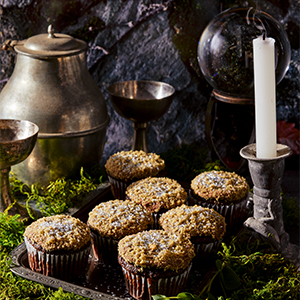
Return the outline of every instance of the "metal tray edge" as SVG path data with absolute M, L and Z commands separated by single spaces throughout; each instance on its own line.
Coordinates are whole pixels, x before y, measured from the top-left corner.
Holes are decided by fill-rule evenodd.
M 34 281 L 45 285 L 54 288 L 58 289 L 60 287 L 67 292 L 71 292 L 75 294 L 89 298 L 96 299 L 110 300 L 115 299 L 123 299 L 118 297 L 113 297 L 109 295 L 74 284 L 52 277 L 40 274 L 29 269 L 23 266 L 20 261 L 22 257 L 26 252 L 26 247 L 24 243 L 22 243 L 11 252 L 11 256 L 12 262 L 10 269 L 14 274 L 26 279 Z
M 24 242 L 18 246 L 11 251 L 10 255 L 12 262 L 10 266 L 10 269 L 12 273 L 23 278 L 40 283 L 53 288 L 57 289 L 60 287 L 67 292 L 71 292 L 78 295 L 89 298 L 94 299 L 112 300 L 119 299 L 124 300 L 124 298 L 116 297 L 100 292 L 71 283 L 52 277 L 40 274 L 31 270 L 24 266 L 21 262 L 22 257 L 26 254 L 26 247 Z M 84 206 L 80 208 L 76 208 L 68 211 L 67 213 L 76 216 L 78 212 L 82 209 L 88 209 L 89 205 L 93 205 L 93 202 L 103 195 L 110 191 L 110 184 L 104 183 L 85 197 L 84 202 Z

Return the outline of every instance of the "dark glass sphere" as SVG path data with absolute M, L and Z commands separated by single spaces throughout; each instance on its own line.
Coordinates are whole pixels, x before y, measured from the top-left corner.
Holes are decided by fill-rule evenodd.
M 229 9 L 217 15 L 208 25 L 202 33 L 198 46 L 198 60 L 202 73 L 210 85 L 221 93 L 236 97 L 253 97 L 253 84 L 254 80 L 253 67 L 253 49 L 252 40 L 265 33 L 267 37 L 271 37 L 275 39 L 276 79 L 277 84 L 282 80 L 289 66 L 291 53 L 290 44 L 286 33 L 281 24 L 267 13 L 250 8 L 236 8 Z

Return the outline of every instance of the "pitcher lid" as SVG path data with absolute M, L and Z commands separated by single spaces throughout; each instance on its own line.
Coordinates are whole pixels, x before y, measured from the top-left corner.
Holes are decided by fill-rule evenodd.
M 14 48 L 18 54 L 19 53 L 37 58 L 56 57 L 68 56 L 77 54 L 86 50 L 87 44 L 83 41 L 72 37 L 66 34 L 54 33 L 53 25 L 48 25 L 48 34 L 39 34 L 31 37 L 26 40 L 19 42 Z

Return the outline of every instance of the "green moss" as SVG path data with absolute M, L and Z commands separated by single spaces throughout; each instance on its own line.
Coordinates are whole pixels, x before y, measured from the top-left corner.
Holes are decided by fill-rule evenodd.
M 245 254 L 244 248 L 249 246 L 249 241 L 246 239 L 242 248 L 238 249 L 234 244 L 234 243 L 227 247 L 228 246 L 223 245 L 223 250 L 220 254 L 224 262 L 235 271 L 241 280 L 243 287 L 231 293 L 230 298 L 232 300 L 264 299 L 268 300 L 275 299 L 298 299 L 300 288 L 300 274 L 298 271 L 296 266 L 277 253 L 268 253 L 253 249 L 250 254 Z M 257 242 L 256 246 L 261 246 Z M 237 243 L 236 238 L 233 242 Z
M 0 213 L 0 251 L 7 254 L 11 251 L 21 243 L 23 242 L 23 234 L 26 226 L 25 225 L 22 220 L 19 220 L 20 216 L 18 215 L 11 216 L 6 213 L 8 212 L 3 212 L 5 213 Z
M 48 216 L 63 213 L 76 204 L 80 203 L 85 196 L 99 185 L 102 181 L 102 176 L 95 178 L 93 178 L 84 172 L 83 168 L 80 169 L 80 178 L 74 179 L 58 178 L 57 180 L 50 182 L 48 186 L 39 188 L 35 185 L 28 186 L 20 181 L 14 176 L 10 177 L 11 189 L 16 200 L 25 200 L 27 204 L 27 209 L 29 214 L 32 219 L 36 219 L 36 216 L 32 215 L 29 205 L 30 202 L 35 202 L 37 207 L 43 216 Z

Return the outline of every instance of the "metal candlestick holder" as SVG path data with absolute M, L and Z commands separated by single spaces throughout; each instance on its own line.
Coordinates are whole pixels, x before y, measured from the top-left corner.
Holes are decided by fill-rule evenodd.
M 283 220 L 282 200 L 280 195 L 285 163 L 285 158 L 291 155 L 291 149 L 287 146 L 279 144 L 276 145 L 277 157 L 273 158 L 263 159 L 256 157 L 256 144 L 251 144 L 240 149 L 240 155 L 244 158 L 248 160 L 249 171 L 254 185 L 253 190 L 253 217 L 248 218 L 244 223 L 245 227 L 254 230 L 253 235 L 269 242 L 279 252 L 286 258 L 290 260 L 300 269 L 300 247 L 289 242 L 289 234 L 285 232 Z

